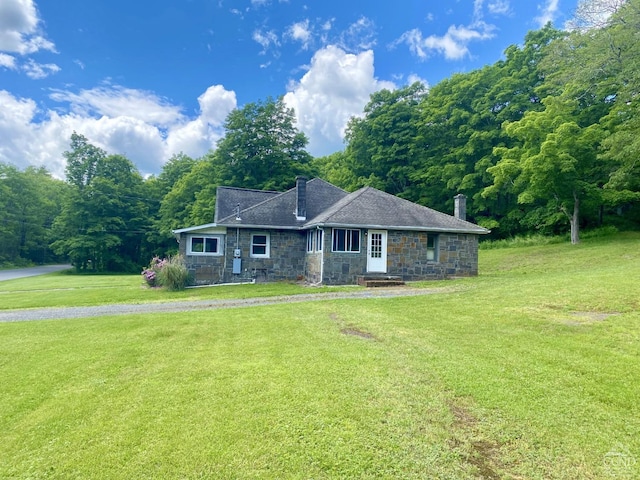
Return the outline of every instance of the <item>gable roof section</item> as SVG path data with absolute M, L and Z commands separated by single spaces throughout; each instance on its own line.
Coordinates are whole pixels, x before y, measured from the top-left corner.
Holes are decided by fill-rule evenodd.
M 271 198 L 281 195 L 281 192 L 247 189 L 240 188 L 219 186 L 216 193 L 215 211 L 214 222 L 217 222 L 218 219 L 222 219 L 235 214 L 239 204 L 241 211 Z
M 296 187 L 285 192 L 266 197 L 247 208 L 242 207 L 256 198 L 250 193 L 246 199 L 240 199 L 242 189 L 230 189 L 226 187 L 218 187 L 216 202 L 222 200 L 224 205 L 232 205 L 231 210 L 226 210 L 227 215 L 223 217 L 218 214 L 226 209 L 217 210 L 216 214 L 217 224 L 223 226 L 234 226 L 238 225 L 246 227 L 271 228 L 285 228 L 296 229 L 304 227 L 305 221 L 296 219 Z M 349 195 L 347 192 L 319 178 L 314 178 L 306 183 L 306 201 L 307 219 L 319 215 L 341 199 Z M 236 217 L 236 207 L 239 202 L 241 206 L 240 213 L 240 221 Z M 225 197 L 233 195 L 233 202 Z
M 486 234 L 490 231 L 477 225 L 370 187 L 364 187 L 351 194 L 319 178 L 314 178 L 306 183 L 306 200 L 307 220 L 296 220 L 296 187 L 284 192 L 265 191 L 228 187 L 217 187 L 215 223 L 182 229 L 173 231 L 177 233 L 200 230 L 205 227 L 228 227 L 239 226 L 247 228 L 297 229 L 309 229 L 317 226 L 353 228 L 370 228 L 480 234 Z M 239 221 L 237 217 L 237 207 L 239 203 L 240 207 Z
M 322 226 L 415 230 L 441 231 L 467 233 L 486 234 L 490 231 L 477 225 L 417 204 L 370 187 L 365 187 L 348 195 L 314 218 L 309 219 L 305 227 Z

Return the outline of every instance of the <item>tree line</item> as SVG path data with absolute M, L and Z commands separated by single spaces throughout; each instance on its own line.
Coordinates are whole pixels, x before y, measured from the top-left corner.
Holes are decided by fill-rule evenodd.
M 296 175 L 319 176 L 349 191 L 368 185 L 447 213 L 453 211 L 452 198 L 460 192 L 468 196 L 468 219 L 492 230 L 491 238 L 502 238 L 533 233 L 553 234 L 568 233 L 573 243 L 578 243 L 580 229 L 611 225 L 624 229 L 640 227 L 640 42 L 636 41 L 640 26 L 640 0 L 614 1 L 594 0 L 581 3 L 570 31 L 555 29 L 550 25 L 527 34 L 522 45 L 509 47 L 500 61 L 471 72 L 456 74 L 429 88 L 419 82 L 393 91 L 384 90 L 373 93 L 361 116 L 352 118 L 347 127 L 344 150 L 316 159 L 306 151 L 307 137 L 296 129 L 294 112 L 280 99 L 269 98 L 230 112 L 225 122 L 225 134 L 216 149 L 197 159 L 181 154 L 173 156 L 158 175 L 145 179 L 125 156 L 108 154 L 74 131 L 66 153 L 66 181 L 54 179 L 45 169 L 30 167 L 22 171 L 0 162 L 0 265 L 70 260 L 79 271 L 138 271 L 151 257 L 177 251 L 172 229 L 213 222 L 217 185 L 282 191 L 293 186 Z

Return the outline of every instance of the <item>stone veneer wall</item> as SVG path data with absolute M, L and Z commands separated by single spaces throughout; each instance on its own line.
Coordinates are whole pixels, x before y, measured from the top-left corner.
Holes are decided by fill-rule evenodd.
M 179 253 L 183 256 L 193 284 L 198 285 L 203 285 L 214 284 L 223 282 L 224 277 L 225 259 L 224 255 L 213 256 L 209 255 L 187 255 L 186 250 L 188 234 L 183 233 L 180 238 L 179 249 Z M 223 244 L 227 242 L 223 234 Z M 223 252 L 225 248 L 223 245 Z M 194 235 L 198 235 L 196 232 Z
M 292 231 L 273 231 L 267 232 L 263 230 L 241 229 L 238 237 L 235 229 L 229 228 L 224 238 L 224 254 L 220 256 L 200 255 L 186 255 L 186 233 L 182 236 L 179 249 L 185 260 L 194 284 L 199 285 L 245 281 L 255 278 L 257 282 L 266 281 L 277 281 L 298 280 L 304 275 L 306 264 L 306 232 Z M 252 233 L 268 233 L 270 238 L 269 258 L 250 258 L 251 237 Z M 236 247 L 241 249 L 241 274 L 233 274 L 233 254 Z M 239 237 L 239 244 L 235 243 Z
M 388 274 L 401 276 L 406 281 L 445 279 L 452 276 L 465 276 L 478 275 L 478 235 L 462 234 L 453 234 L 404 231 L 389 231 L 387 242 L 387 256 Z M 429 235 L 437 235 L 438 257 L 435 261 L 427 261 L 427 240 Z
M 322 276 L 322 252 L 307 252 L 306 257 L 305 280 L 310 283 L 321 283 L 322 281 L 321 274 Z
M 452 234 L 388 230 L 387 235 L 387 275 L 399 276 L 406 281 L 431 280 L 444 279 L 454 276 L 470 276 L 478 274 L 478 235 L 462 234 Z M 358 276 L 366 275 L 367 256 L 366 249 L 366 238 L 363 230 L 360 253 L 331 252 L 331 244 L 325 244 L 324 273 L 323 284 L 356 284 Z M 438 257 L 436 261 L 427 261 L 427 240 L 429 235 L 437 235 Z M 331 234 L 329 230 L 324 236 L 330 240 Z
M 365 231 L 361 229 L 360 244 L 360 252 L 356 253 L 348 252 L 332 252 L 332 228 L 326 228 L 324 236 L 324 262 L 323 279 L 322 283 L 329 285 L 357 284 L 357 277 L 366 273 L 367 254 L 366 251 L 367 246 L 366 242 Z
M 189 270 L 197 284 L 229 283 L 254 278 L 258 281 L 294 281 L 302 278 L 312 283 L 337 284 L 356 284 L 358 276 L 366 275 L 366 238 L 363 230 L 361 240 L 361 251 L 357 253 L 331 252 L 331 229 L 326 229 L 324 236 L 324 254 L 306 252 L 306 231 L 270 231 L 270 258 L 250 258 L 251 233 L 266 233 L 260 230 L 240 229 L 239 247 L 242 251 L 242 275 L 232 275 L 233 252 L 236 247 L 236 230 L 229 228 L 225 237 L 224 256 L 186 256 L 186 237 L 180 243 L 180 253 L 185 256 Z M 478 274 L 478 235 L 433 233 L 389 230 L 387 237 L 387 275 L 397 275 L 408 281 L 444 279 L 453 276 L 469 276 Z M 438 261 L 426 261 L 427 235 L 438 235 Z M 324 258 L 324 270 L 320 263 Z

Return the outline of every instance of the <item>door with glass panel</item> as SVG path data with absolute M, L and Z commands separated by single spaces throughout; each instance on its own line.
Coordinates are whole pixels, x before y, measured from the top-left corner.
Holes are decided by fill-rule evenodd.
M 373 273 L 387 273 L 387 232 L 382 230 L 369 230 L 367 237 L 367 271 Z

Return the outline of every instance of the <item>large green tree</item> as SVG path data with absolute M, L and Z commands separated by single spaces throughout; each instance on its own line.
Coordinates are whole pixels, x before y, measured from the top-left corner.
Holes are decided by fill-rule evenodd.
M 43 168 L 29 167 L 22 171 L 11 165 L 0 163 L 0 223 L 0 264 L 46 263 L 55 259 L 48 245 L 51 225 L 59 212 L 65 190 L 65 183 L 55 179 Z
M 601 200 L 601 188 L 604 169 L 597 155 L 597 149 L 602 137 L 602 131 L 597 124 L 580 125 L 577 121 L 579 117 L 576 104 L 557 97 L 548 97 L 543 100 L 545 110 L 537 112 L 529 112 L 519 121 L 505 123 L 505 133 L 519 142 L 515 147 L 495 147 L 495 153 L 501 160 L 487 171 L 494 177 L 494 184 L 484 189 L 485 196 L 494 195 L 501 190 L 505 189 L 517 195 L 518 203 L 531 206 L 537 226 L 553 226 L 564 219 L 570 226 L 571 243 L 579 243 L 581 205 L 586 201 L 598 204 Z
M 212 223 L 214 218 L 216 188 L 220 185 L 258 189 L 283 190 L 294 185 L 296 175 L 312 175 L 314 171 L 310 155 L 305 149 L 308 141 L 305 135 L 297 129 L 293 110 L 287 107 L 281 99 L 268 98 L 265 102 L 250 103 L 228 114 L 225 124 L 225 136 L 218 142 L 217 149 L 198 161 L 188 173 L 180 177 L 163 199 L 160 211 L 160 222 L 165 233 L 173 229 L 190 225 Z
M 561 41 L 555 42 L 554 51 L 541 66 L 548 78 L 548 84 L 555 94 L 577 102 L 583 111 L 589 111 L 593 122 L 599 122 L 605 132 L 600 151 L 601 158 L 606 162 L 609 175 L 604 185 L 603 200 L 606 205 L 614 209 L 631 205 L 640 206 L 640 138 L 638 134 L 640 127 L 640 44 L 638 36 L 640 29 L 640 0 L 582 0 L 579 5 L 572 23 L 575 29 Z
M 502 128 L 503 122 L 520 120 L 526 112 L 542 110 L 537 90 L 545 81 L 538 68 L 550 44 L 562 34 L 548 25 L 544 28 L 527 33 L 523 46 L 509 46 L 505 52 L 505 59 L 477 70 L 462 74 L 456 74 L 434 86 L 421 106 L 420 140 L 423 146 L 416 151 L 422 152 L 422 167 L 416 170 L 416 186 L 420 196 L 416 200 L 451 212 L 453 195 L 464 192 L 471 201 L 467 208 L 471 218 L 487 228 L 497 229 L 500 235 L 512 234 L 521 230 L 521 213 L 512 195 L 503 192 L 493 197 L 484 197 L 481 193 L 493 180 L 487 170 L 499 160 L 494 154 L 494 146 L 512 146 L 513 141 Z
M 212 156 L 221 184 L 247 188 L 282 190 L 293 185 L 296 174 L 310 174 L 311 155 L 305 150 L 309 139 L 296 128 L 294 110 L 287 107 L 282 98 L 275 100 L 269 97 L 266 101 L 246 104 L 242 109 L 236 109 L 229 114 L 225 123 L 225 135 L 218 144 L 217 149 Z
M 54 224 L 55 240 L 51 247 L 59 254 L 67 256 L 78 270 L 111 271 L 136 271 L 146 260 L 142 259 L 146 251 L 144 239 L 149 228 L 148 205 L 142 189 L 142 178 L 133 164 L 122 155 L 108 155 L 102 150 L 90 144 L 85 137 L 74 132 L 71 141 L 71 150 L 64 153 L 67 160 L 67 180 L 71 188 L 67 202 Z
M 165 197 L 176 185 L 181 179 L 192 171 L 199 161 L 183 153 L 179 153 L 172 156 L 163 166 L 160 175 L 150 177 L 145 180 L 143 186 L 144 195 L 148 199 L 149 213 L 153 225 L 146 238 L 150 246 L 152 255 L 165 256 L 169 253 L 174 253 L 177 249 L 177 245 L 171 233 L 172 228 L 178 228 L 176 221 L 179 217 L 169 210 L 164 217 L 161 211 Z M 171 202 L 167 201 L 168 205 L 164 207 L 166 211 Z
M 347 183 L 346 188 L 353 189 L 366 185 L 373 186 L 393 194 L 403 194 L 409 188 L 414 170 L 417 144 L 419 113 L 418 106 L 426 94 L 427 89 L 424 84 L 417 82 L 407 87 L 392 91 L 385 89 L 372 94 L 362 117 L 353 117 L 349 122 L 346 133 L 347 146 L 345 153 L 346 164 L 351 174 L 350 179 L 342 177 Z M 339 159 L 335 157 L 327 160 L 334 162 Z
M 189 172 L 183 175 L 174 183 L 172 187 L 162 200 L 160 208 L 159 229 L 164 236 L 169 237 L 172 230 L 192 225 L 204 224 L 213 222 L 215 199 L 215 189 L 220 183 L 212 158 L 208 156 L 197 161 Z

